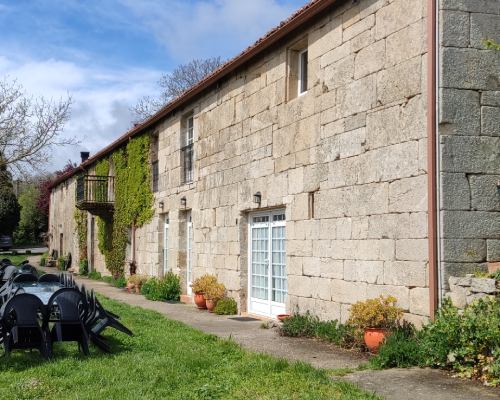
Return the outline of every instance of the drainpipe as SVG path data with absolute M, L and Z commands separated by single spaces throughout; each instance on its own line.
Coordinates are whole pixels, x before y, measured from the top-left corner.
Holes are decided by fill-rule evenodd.
M 437 0 L 427 0 L 427 36 L 428 40 L 427 47 L 428 51 L 427 56 L 427 148 L 428 194 L 428 228 L 429 252 L 428 256 L 429 260 L 429 286 L 430 316 L 433 320 L 439 304 L 439 271 L 438 242 L 439 238 L 438 231 L 438 213 L 437 194 L 438 186 L 437 167 L 437 96 L 437 58 L 438 54 L 437 43 Z

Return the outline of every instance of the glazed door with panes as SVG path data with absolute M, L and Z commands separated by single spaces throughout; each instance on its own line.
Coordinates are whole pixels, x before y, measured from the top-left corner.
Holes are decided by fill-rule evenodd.
M 252 214 L 250 219 L 249 234 L 249 312 L 256 314 L 272 317 L 286 312 L 287 281 L 285 241 L 285 210 L 280 210 L 264 213 Z
M 192 282 L 192 253 L 193 233 L 192 220 L 191 211 L 187 215 L 187 225 L 186 250 L 187 258 L 186 262 L 187 266 L 186 270 L 187 292 L 188 296 L 192 294 L 192 290 L 191 286 Z

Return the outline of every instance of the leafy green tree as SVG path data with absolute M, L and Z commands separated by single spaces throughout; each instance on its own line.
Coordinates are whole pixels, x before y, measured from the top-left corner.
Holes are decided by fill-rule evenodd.
M 40 193 L 38 188 L 33 184 L 27 187 L 19 196 L 20 214 L 20 218 L 18 227 L 14 233 L 14 241 L 19 244 L 35 244 L 40 242 L 40 235 L 43 231 L 45 224 L 45 218 L 42 212 L 37 205 Z

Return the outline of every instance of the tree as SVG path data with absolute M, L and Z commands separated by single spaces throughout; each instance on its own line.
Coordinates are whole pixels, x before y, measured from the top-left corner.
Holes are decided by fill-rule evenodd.
M 142 97 L 139 101 L 131 110 L 135 115 L 138 121 L 144 120 L 160 110 L 163 105 L 179 96 L 188 89 L 199 82 L 208 75 L 221 66 L 223 62 L 220 57 L 215 57 L 206 59 L 195 59 L 185 64 L 180 65 L 174 69 L 171 73 L 163 74 L 158 82 L 161 91 L 159 97 L 146 96 Z
M 14 234 L 14 241 L 18 244 L 35 244 L 40 242 L 40 234 L 44 231 L 45 225 L 43 212 L 38 208 L 37 204 L 39 196 L 39 191 L 35 184 L 29 184 L 18 197 L 20 208 L 20 217 L 19 224 Z
M 0 154 L 0 234 L 5 235 L 11 235 L 14 230 L 15 230 L 19 220 L 19 215 L 20 213 L 18 201 L 13 190 L 12 177 L 5 164 L 2 163 L 3 157 L 1 152 Z
M 5 77 L 0 83 L 0 152 L 3 156 L 0 162 L 0 167 L 5 166 L 12 171 L 24 173 L 40 169 L 47 161 L 53 146 L 75 144 L 76 140 L 62 137 L 62 132 L 65 124 L 69 118 L 71 101 L 70 97 L 58 101 L 48 100 L 42 97 L 36 98 L 27 95 L 22 86 L 15 81 L 8 81 Z

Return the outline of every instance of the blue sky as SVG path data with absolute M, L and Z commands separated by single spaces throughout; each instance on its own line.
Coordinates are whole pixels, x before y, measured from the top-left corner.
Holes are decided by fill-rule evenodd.
M 76 137 L 81 141 L 81 145 L 56 151 L 49 170 L 60 168 L 69 159 L 78 160 L 80 151 L 87 150 L 94 153 L 130 127 L 132 118 L 129 108 L 142 96 L 156 94 L 156 83 L 162 73 L 172 70 L 177 65 L 199 57 L 222 56 L 225 60 L 237 54 L 308 1 L 305 0 L 68 0 L 0 0 L 0 78 L 17 79 L 29 93 L 56 99 L 70 94 L 73 100 L 72 117 L 65 130 L 65 135 Z

